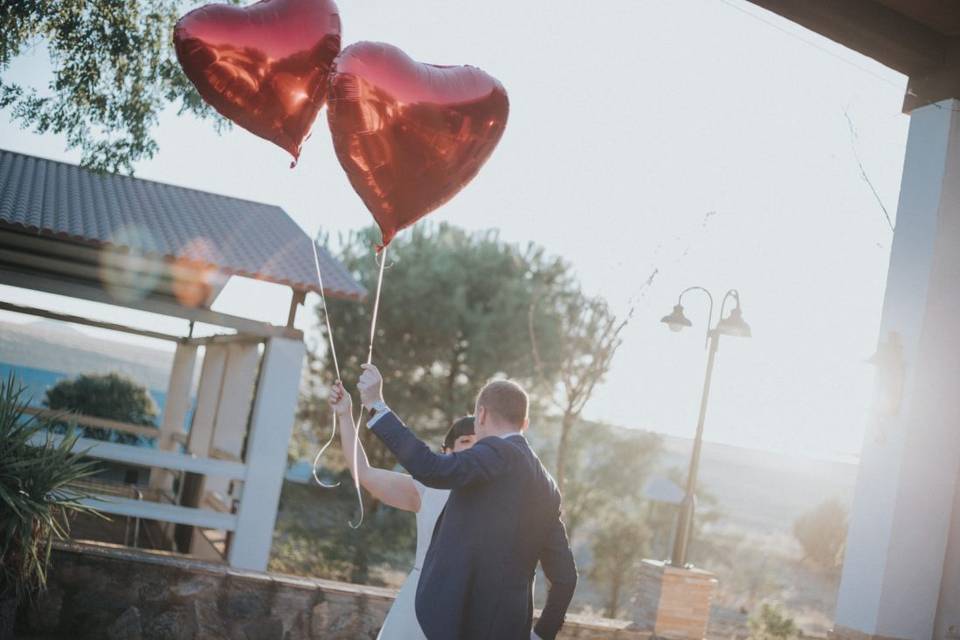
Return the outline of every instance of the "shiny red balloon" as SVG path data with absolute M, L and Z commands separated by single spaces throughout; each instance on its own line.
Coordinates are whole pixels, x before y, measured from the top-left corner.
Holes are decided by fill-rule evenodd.
M 250 6 L 241 8 L 222 4 L 205 5 L 184 15 L 177 23 L 174 32 L 174 43 L 180 64 L 203 98 L 225 117 L 253 133 L 273 142 L 298 158 L 301 147 L 325 101 L 331 66 L 340 49 L 341 26 L 337 7 L 332 0 L 263 0 Z
M 363 42 L 346 47 L 335 61 L 328 98 L 328 120 L 336 153 L 351 183 L 376 220 L 382 232 L 382 246 L 386 246 L 399 231 L 448 201 L 474 177 L 497 145 L 505 129 L 509 108 L 506 91 L 496 79 L 471 66 L 439 66 L 415 62 L 398 48 L 387 44 Z

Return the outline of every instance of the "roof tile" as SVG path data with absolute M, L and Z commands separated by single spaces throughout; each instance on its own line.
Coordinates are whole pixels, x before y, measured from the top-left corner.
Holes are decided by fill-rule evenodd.
M 190 259 L 207 261 L 228 274 L 247 276 L 319 293 L 310 237 L 279 207 L 116 174 L 101 174 L 73 165 L 0 149 L 0 225 L 100 246 L 111 245 L 160 256 L 169 260 Z M 349 298 L 362 298 L 367 292 L 335 258 L 321 246 L 319 256 L 326 294 Z

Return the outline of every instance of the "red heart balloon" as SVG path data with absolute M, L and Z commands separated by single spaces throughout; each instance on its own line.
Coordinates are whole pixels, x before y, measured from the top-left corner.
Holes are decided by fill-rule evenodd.
M 448 201 L 474 177 L 495 148 L 505 129 L 509 108 L 506 91 L 498 81 L 481 70 L 468 66 L 445 67 L 415 62 L 399 49 L 388 44 L 364 42 L 346 47 L 335 61 L 329 89 L 328 120 L 336 153 L 353 186 L 375 218 L 382 232 L 382 246 L 386 246 L 397 232 Z
M 188 13 L 177 22 L 174 32 L 174 43 L 180 64 L 203 98 L 221 114 L 247 130 L 284 148 L 296 159 L 316 117 L 325 102 L 331 65 L 340 50 L 340 21 L 337 7 L 332 0 L 264 0 L 244 8 L 220 4 L 206 5 Z

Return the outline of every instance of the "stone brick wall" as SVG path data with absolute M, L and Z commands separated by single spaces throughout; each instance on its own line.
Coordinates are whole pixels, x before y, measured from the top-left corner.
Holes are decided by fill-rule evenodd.
M 48 592 L 22 616 L 18 632 L 28 637 L 115 640 L 374 640 L 396 592 L 392 590 L 330 581 L 235 570 L 225 566 L 157 552 L 145 552 L 107 545 L 68 543 L 55 548 Z M 560 639 L 565 640 L 648 640 L 649 636 L 625 621 L 569 617 Z
M 714 575 L 703 570 L 676 568 L 659 561 L 645 560 L 641 563 L 638 579 L 638 592 L 633 603 L 633 619 L 651 630 L 658 637 L 672 638 L 676 640 L 699 640 L 706 636 L 711 614 L 711 606 L 718 582 Z

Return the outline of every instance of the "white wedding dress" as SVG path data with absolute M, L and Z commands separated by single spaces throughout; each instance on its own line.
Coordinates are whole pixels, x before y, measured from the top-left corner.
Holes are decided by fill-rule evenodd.
M 428 488 L 418 482 L 414 481 L 421 498 L 420 511 L 416 514 L 417 532 L 417 543 L 414 567 L 402 586 L 386 618 L 378 636 L 378 640 L 426 640 L 416 616 L 415 607 L 416 593 L 421 570 L 433 533 L 436 522 L 444 508 L 450 491 Z

